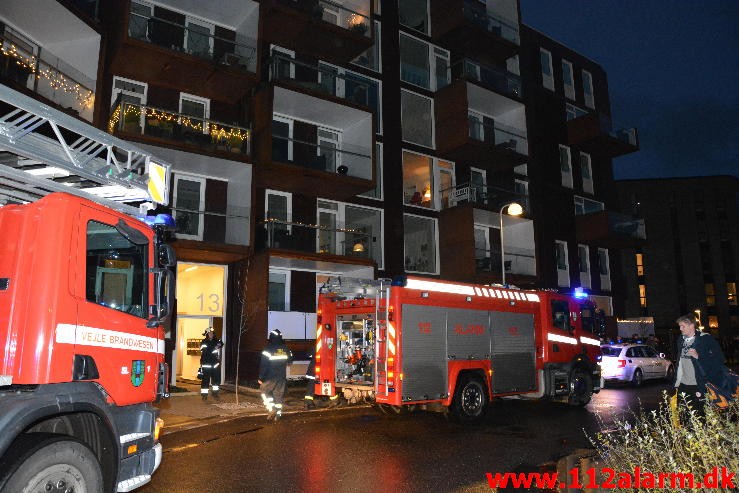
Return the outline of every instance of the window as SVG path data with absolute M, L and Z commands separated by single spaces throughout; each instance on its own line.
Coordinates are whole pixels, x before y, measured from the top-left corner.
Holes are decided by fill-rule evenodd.
M 644 274 L 643 254 L 641 253 L 636 253 L 635 257 L 636 257 L 637 276 L 643 276 Z
M 378 269 L 383 269 L 383 244 L 383 210 L 346 204 L 339 204 L 339 218 L 343 217 L 343 221 L 347 230 L 356 231 L 356 234 L 345 233 L 345 244 L 352 247 L 351 254 L 347 251 L 346 255 L 356 255 L 372 259 L 377 263 Z M 361 244 L 361 249 L 357 246 Z
M 491 252 L 489 232 L 489 228 L 485 226 L 474 225 L 474 244 L 475 250 L 474 257 L 478 268 L 488 266 L 488 269 L 483 269 L 489 271 L 491 266 Z
M 712 283 L 705 283 L 705 287 L 706 305 L 709 306 L 714 306 L 716 301 L 715 294 L 715 285 Z
M 540 60 L 542 76 L 542 82 L 544 87 L 550 90 L 554 91 L 554 83 L 553 74 L 552 57 L 551 52 L 545 49 L 541 48 L 540 51 Z
M 726 282 L 726 287 L 729 306 L 730 305 L 737 306 L 737 290 L 735 282 Z
M 609 259 L 608 249 L 598 248 L 598 261 L 600 278 L 601 288 L 603 290 L 611 290 Z
M 573 183 L 570 148 L 563 145 L 559 145 L 559 155 L 561 174 L 561 182 L 563 187 L 573 188 Z
M 583 191 L 587 193 L 593 194 L 594 192 L 592 173 L 591 158 L 589 154 L 584 153 L 580 152 L 580 164 L 582 179 L 582 183 Z
M 213 35 L 215 27 L 213 24 L 203 22 L 199 20 L 197 21 L 188 18 L 187 23 L 187 28 L 185 32 L 185 47 L 187 53 L 204 58 L 210 58 L 213 51 Z
M 270 270 L 269 275 L 268 298 L 268 311 L 289 311 L 290 271 L 274 271 Z
M 583 70 L 582 73 L 583 85 L 583 89 L 585 105 L 589 108 L 594 109 L 595 107 L 594 101 L 593 82 L 592 76 L 590 72 Z
M 443 161 L 436 159 L 434 160 L 435 166 L 434 165 L 435 174 L 434 179 L 438 186 L 432 191 L 434 204 L 436 208 L 448 208 L 450 205 L 450 195 L 455 186 L 455 178 L 454 163 Z
M 639 284 L 639 290 L 640 306 L 642 307 L 646 307 L 647 305 L 646 292 L 646 286 L 643 284 Z
M 588 114 L 588 112 L 570 103 L 566 103 L 565 106 L 566 111 L 565 112 L 566 120 L 569 121 L 574 119 Z
M 411 272 L 419 272 L 435 274 L 438 273 L 436 245 L 437 245 L 437 228 L 435 219 L 405 214 L 404 217 L 404 238 L 405 270 Z
M 434 148 L 433 129 L 433 110 L 432 99 L 424 97 L 408 91 L 401 90 L 401 116 L 402 136 L 403 140 L 430 148 Z
M 432 181 L 432 158 L 424 155 L 403 151 L 403 175 L 404 197 L 404 204 L 425 207 L 432 207 L 434 185 Z
M 470 170 L 470 187 L 471 195 L 470 200 L 474 203 L 484 203 L 487 196 L 486 171 L 482 169 L 471 167 Z
M 318 145 L 316 149 L 317 156 L 322 160 L 324 171 L 335 171 L 341 164 L 341 154 L 338 152 L 340 148 L 340 133 L 330 129 L 322 128 L 318 128 L 317 134 L 318 136 Z
M 555 240 L 555 259 L 557 270 L 558 286 L 570 286 L 569 275 L 568 251 L 566 242 L 559 240 Z
M 206 183 L 205 178 L 192 176 L 175 174 L 174 195 L 173 199 L 174 209 L 174 216 L 177 227 L 176 237 L 184 239 L 202 240 L 203 230 L 204 224 L 202 211 L 204 211 L 205 205 L 205 187 Z
M 438 90 L 444 87 L 450 83 L 451 73 L 449 69 L 450 65 L 450 56 L 449 51 L 434 46 L 434 72 L 435 76 L 434 81 L 435 81 L 434 90 Z
M 575 98 L 574 80 L 572 63 L 568 61 L 563 59 L 562 62 L 563 83 L 565 96 L 569 99 L 574 100 Z
M 415 30 L 425 34 L 429 34 L 429 13 L 428 0 L 402 0 L 398 5 L 399 23 L 404 26 Z
M 209 99 L 204 98 L 184 93 L 180 93 L 179 110 L 181 114 L 189 116 L 194 118 L 188 119 L 182 118 L 181 124 L 184 132 L 188 131 L 208 134 L 208 125 L 206 121 L 210 116 L 210 103 Z
M 293 120 L 273 114 L 272 129 L 272 159 L 275 161 L 288 162 L 293 160 Z
M 273 219 L 284 222 L 290 222 L 292 219 L 292 195 L 289 193 L 272 190 L 267 190 L 265 196 L 265 219 Z
M 129 37 L 149 41 L 148 30 L 149 21 L 153 15 L 152 10 L 152 6 L 134 1 L 132 1 L 131 4 L 128 33 Z
M 590 288 L 591 286 L 590 268 L 589 249 L 588 245 L 578 245 L 579 276 L 580 278 L 580 286 L 586 288 Z
M 429 50 L 429 44 L 401 33 L 400 38 L 401 80 L 430 90 L 430 73 Z
M 86 237 L 86 299 L 91 302 L 141 318 L 146 318 L 148 314 L 148 296 L 147 292 L 148 278 L 148 244 L 136 245 L 121 234 L 115 227 L 90 220 L 87 224 Z
M 568 301 L 562 300 L 551 300 L 552 318 L 552 326 L 559 329 L 569 331 L 574 330 L 570 324 Z
M 145 105 L 147 101 L 147 94 L 148 86 L 146 83 L 120 77 L 114 75 L 113 82 L 113 88 L 111 98 L 111 105 L 115 104 L 119 95 L 121 95 L 121 102 L 129 102 L 138 105 Z
M 383 198 L 383 182 L 382 149 L 382 143 L 377 142 L 375 148 L 374 160 L 376 183 L 375 189 L 359 195 L 366 197 L 382 200 Z
M 515 179 L 514 182 L 514 189 L 515 193 L 522 197 L 522 200 L 525 200 L 528 195 L 528 182 L 523 180 Z
M 276 73 L 270 73 L 271 80 L 280 79 L 295 79 L 295 64 L 291 60 L 295 60 L 295 52 L 275 45 L 271 45 L 271 53 L 273 56 L 275 61 L 270 67 L 270 71 L 275 71 Z

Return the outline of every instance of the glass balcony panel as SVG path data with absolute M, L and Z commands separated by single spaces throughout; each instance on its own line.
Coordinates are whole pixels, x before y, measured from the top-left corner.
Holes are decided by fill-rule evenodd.
M 451 70 L 453 78 L 462 78 L 478 82 L 485 87 L 496 92 L 507 96 L 522 97 L 522 88 L 520 76 L 497 67 L 489 66 L 467 59 L 463 59 L 451 65 Z
M 140 134 L 195 146 L 210 151 L 219 151 L 250 155 L 251 130 L 243 126 L 232 125 L 209 119 L 200 119 L 184 114 L 129 102 L 119 102 L 114 108 L 108 126 L 108 131 L 112 133 L 119 131 L 127 133 Z
M 482 29 L 512 42 L 516 44 L 520 44 L 519 31 L 518 27 L 513 21 L 509 21 L 497 16 L 492 15 L 486 8 L 485 4 L 481 3 L 477 0 L 465 0 L 463 8 L 465 20 Z
M 467 182 L 450 188 L 441 190 L 442 196 L 448 196 L 448 201 L 442 201 L 442 208 L 453 207 L 465 204 L 474 204 L 475 207 L 492 211 L 499 212 L 500 207 L 513 202 L 519 203 L 523 208 L 525 217 L 530 217 L 529 199 L 528 195 L 519 193 L 514 190 L 500 187 L 481 185 Z
M 265 247 L 271 248 L 291 250 L 309 253 L 327 254 L 367 259 L 372 259 L 372 233 L 345 227 L 332 227 L 325 225 L 316 225 L 291 222 L 268 217 L 263 224 L 266 234 Z
M 293 139 L 274 133 L 272 134 L 273 150 L 272 160 L 286 162 L 305 168 L 332 173 L 336 173 L 359 177 L 364 176 L 358 171 L 371 169 L 372 163 L 372 155 L 368 148 L 343 142 L 338 149 L 335 143 L 323 142 L 319 144 Z M 288 159 L 291 154 L 293 156 L 292 160 Z
M 528 155 L 528 142 L 525 134 L 521 130 L 496 122 L 492 125 L 487 123 L 482 122 L 474 117 L 469 117 L 469 137 L 475 140 L 481 141 L 500 148 L 506 148 L 521 154 Z
M 129 17 L 128 33 L 129 37 L 157 45 L 173 51 L 182 52 L 243 71 L 256 72 L 256 39 L 230 30 L 228 37 L 216 35 L 206 26 L 192 22 L 188 22 L 187 26 L 153 16 L 146 6 L 131 2 L 131 9 Z

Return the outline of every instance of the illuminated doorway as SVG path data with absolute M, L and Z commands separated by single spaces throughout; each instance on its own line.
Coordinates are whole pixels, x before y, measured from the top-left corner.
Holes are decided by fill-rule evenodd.
M 225 311 L 227 266 L 177 262 L 177 339 L 173 357 L 172 383 L 176 385 L 176 379 L 196 381 L 198 368 L 200 364 L 200 345 L 204 337 L 203 332 L 212 325 L 217 337 L 227 344 L 223 330 Z M 221 370 L 222 381 L 225 373 L 225 363 L 222 359 Z

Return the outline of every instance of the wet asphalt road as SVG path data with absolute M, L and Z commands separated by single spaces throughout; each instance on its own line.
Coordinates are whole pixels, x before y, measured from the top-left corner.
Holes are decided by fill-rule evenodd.
M 163 436 L 164 460 L 150 484 L 138 490 L 142 493 L 165 492 L 363 492 L 392 491 L 415 492 L 488 492 L 485 472 L 534 471 L 578 449 L 591 448 L 585 433 L 613 426 L 612 417 L 626 414 L 641 402 L 646 409 L 656 407 L 666 384 L 650 382 L 638 389 L 620 386 L 603 390 L 584 408 L 574 408 L 563 404 L 540 401 L 498 400 L 490 406 L 485 420 L 478 425 L 466 426 L 451 423 L 438 413 L 417 412 L 407 416 L 386 416 L 371 408 L 358 406 L 293 414 L 274 424 L 267 423 L 263 417 L 253 416 Z

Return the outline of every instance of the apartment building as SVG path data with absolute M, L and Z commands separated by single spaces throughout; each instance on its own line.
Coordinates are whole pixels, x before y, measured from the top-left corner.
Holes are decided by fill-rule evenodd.
M 9 45 L 28 50 L 19 40 L 61 58 L 87 77 L 74 92 L 89 106 L 73 110 L 99 128 L 154 151 L 173 165 L 170 208 L 179 223 L 174 244 L 178 254 L 177 320 L 167 347 L 176 378 L 193 378 L 197 369 L 198 345 L 203 329 L 212 324 L 225 342 L 224 377 L 243 379 L 254 378 L 259 353 L 270 329 L 279 328 L 298 353 L 308 348 L 315 336 L 317 291 L 329 277 L 390 277 L 407 274 L 481 283 L 502 283 L 566 290 L 582 287 L 593 293 L 609 316 L 619 311 L 618 249 L 642 244 L 643 223 L 619 214 L 613 188 L 612 158 L 639 149 L 635 130 L 613 130 L 605 71 L 596 63 L 522 24 L 518 0 L 302 0 L 223 0 L 203 2 L 131 0 L 99 3 L 93 0 L 44 0 L 50 18 L 42 25 L 15 0 L 0 6 L 5 62 L 13 61 Z M 6 63 L 2 81 L 33 93 L 37 84 Z M 63 108 L 74 106 L 35 90 L 35 96 Z M 523 205 L 523 215 L 512 216 L 509 204 Z
M 620 180 L 616 184 L 622 209 L 643 217 L 648 234 L 648 241 L 639 247 L 623 250 L 623 267 L 625 309 L 623 313 L 628 317 L 653 317 L 657 334 L 666 340 L 676 333 L 674 320 L 679 316 L 691 312 L 698 316 L 702 326 L 720 340 L 726 351 L 739 335 L 739 308 L 737 304 L 737 281 L 739 274 L 739 179 L 733 176 L 707 176 L 663 179 Z

